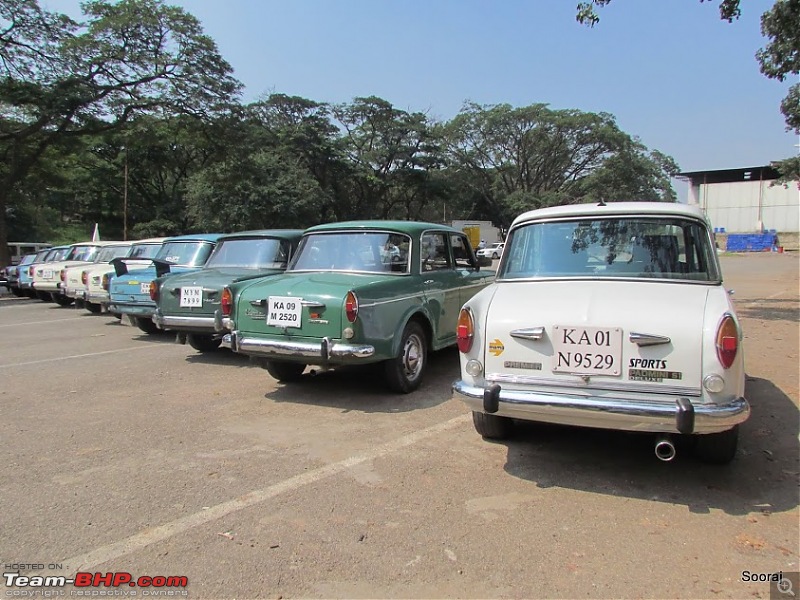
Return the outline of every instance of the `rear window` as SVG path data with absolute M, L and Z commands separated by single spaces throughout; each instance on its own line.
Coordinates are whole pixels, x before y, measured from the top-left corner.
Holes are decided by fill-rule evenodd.
M 126 256 L 130 248 L 129 246 L 111 246 L 105 247 L 99 252 L 95 261 L 99 263 L 109 262 L 115 258 Z
M 349 271 L 395 273 L 403 274 L 409 272 L 411 240 L 409 236 L 395 233 L 373 231 L 369 232 L 343 232 L 336 232 L 311 234 L 303 237 L 295 259 L 289 269 L 296 271 L 303 270 L 328 271 Z
M 70 251 L 64 260 L 77 261 L 92 261 L 99 250 L 99 246 L 74 246 Z
M 162 243 L 157 243 L 155 244 L 140 244 L 131 246 L 127 258 L 155 258 L 162 247 Z
M 498 279 L 569 277 L 603 277 L 665 279 L 685 279 L 699 281 L 719 281 L 717 264 L 706 227 L 698 222 L 689 219 L 631 217 L 533 223 L 512 230 Z
M 272 238 L 244 238 L 225 240 L 219 243 L 205 266 L 209 268 L 235 267 L 240 268 L 273 268 L 278 269 L 285 268 L 291 253 L 290 242 Z
M 203 241 L 177 241 L 165 243 L 155 258 L 163 260 L 174 265 L 191 266 L 203 266 L 208 258 L 213 248 L 213 244 Z

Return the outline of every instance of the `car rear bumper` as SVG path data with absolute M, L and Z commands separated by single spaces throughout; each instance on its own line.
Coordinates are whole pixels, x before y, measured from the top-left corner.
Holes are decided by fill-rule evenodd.
M 103 293 L 97 292 L 86 292 L 84 299 L 88 302 L 95 304 L 107 305 L 109 302 L 109 296 L 107 292 Z
M 218 309 L 213 316 L 200 316 L 196 315 L 192 316 L 188 315 L 183 316 L 175 315 L 165 315 L 157 308 L 151 320 L 161 329 L 175 330 L 196 331 L 207 333 L 216 333 L 222 330 L 220 326 L 222 317 Z
M 707 434 L 725 431 L 747 420 L 751 410 L 746 399 L 739 397 L 726 404 L 705 404 L 683 397 L 653 400 L 634 400 L 604 396 L 572 396 L 560 394 L 549 394 L 533 391 L 505 390 L 497 383 L 484 388 L 458 380 L 453 383 L 453 390 L 472 410 L 511 418 L 568 425 L 631 431 L 662 433 Z
M 375 347 L 367 344 L 348 344 L 328 338 L 323 338 L 318 341 L 280 340 L 256 338 L 243 335 L 238 331 L 234 331 L 223 336 L 222 345 L 238 353 L 266 358 L 281 359 L 301 359 L 311 364 L 339 363 L 343 364 L 347 363 L 352 364 L 365 359 L 369 359 L 375 355 Z
M 156 305 L 152 304 L 137 302 L 131 302 L 113 301 L 113 300 L 108 303 L 108 311 L 110 312 L 146 318 L 151 318 L 156 309 Z

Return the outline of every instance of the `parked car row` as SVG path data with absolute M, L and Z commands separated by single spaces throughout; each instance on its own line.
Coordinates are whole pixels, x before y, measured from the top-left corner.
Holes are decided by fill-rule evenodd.
M 750 407 L 744 396 L 744 364 L 741 327 L 723 281 L 709 223 L 699 209 L 670 203 L 604 203 L 535 210 L 519 216 L 512 224 L 497 272 L 482 269 L 465 233 L 438 224 L 395 221 L 355 221 L 320 225 L 304 230 L 274 230 L 186 236 L 130 243 L 124 257 L 118 244 L 107 243 L 94 252 L 105 262 L 76 264 L 74 247 L 67 253 L 57 293 L 70 293 L 89 308 L 96 304 L 151 334 L 170 330 L 201 353 L 224 347 L 251 357 L 280 382 L 296 381 L 310 365 L 326 368 L 380 363 L 389 389 L 405 394 L 418 388 L 424 378 L 429 353 L 456 343 L 460 354 L 460 376 L 452 388 L 472 411 L 475 428 L 485 438 L 506 438 L 515 419 L 656 434 L 655 454 L 663 461 L 673 460 L 679 440 L 690 442 L 696 454 L 709 462 L 726 463 L 735 457 L 739 425 L 749 417 Z M 35 275 L 33 290 L 39 290 L 39 272 L 56 267 L 33 263 L 27 269 Z M 99 281 L 107 296 L 95 295 L 90 286 Z

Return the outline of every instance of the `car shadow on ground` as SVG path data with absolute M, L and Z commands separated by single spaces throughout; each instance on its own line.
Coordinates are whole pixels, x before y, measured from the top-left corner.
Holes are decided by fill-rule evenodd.
M 404 412 L 436 406 L 450 400 L 452 382 L 459 376 L 459 360 L 456 348 L 448 348 L 428 355 L 428 370 L 420 388 L 409 394 L 400 394 L 390 391 L 387 386 L 382 364 L 343 367 L 311 374 L 312 369 L 307 369 L 300 382 L 283 384 L 279 383 L 277 389 L 265 395 L 267 399 L 277 402 L 318 405 L 340 409 L 344 412 L 354 411 L 367 412 Z
M 777 299 L 760 299 L 751 303 L 745 302 L 736 304 L 736 309 L 737 313 L 740 317 L 761 320 L 796 322 L 800 322 L 800 304 L 797 300 Z
M 541 488 L 558 487 L 601 494 L 686 505 L 689 512 L 702 514 L 716 508 L 732 515 L 742 515 L 754 512 L 773 513 L 794 510 L 800 503 L 797 492 L 800 456 L 798 408 L 783 392 L 766 379 L 748 379 L 746 397 L 753 399 L 751 418 L 741 426 L 738 455 L 729 465 L 704 464 L 691 455 L 691 443 L 679 439 L 676 458 L 670 462 L 660 462 L 654 455 L 655 435 L 566 427 L 515 421 L 514 436 L 504 442 L 508 449 L 505 471 L 514 476 L 534 482 Z
M 250 367 L 255 368 L 258 366 L 251 361 L 248 356 L 235 353 L 228 349 L 222 348 L 213 351 L 201 352 L 197 351 L 187 344 L 183 346 L 187 350 L 186 362 L 192 364 L 209 364 L 231 366 L 242 368 L 243 367 Z

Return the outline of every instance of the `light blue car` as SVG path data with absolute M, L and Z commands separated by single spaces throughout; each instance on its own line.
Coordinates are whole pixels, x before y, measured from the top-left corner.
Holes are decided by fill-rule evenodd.
M 114 259 L 111 264 L 115 267 L 115 276 L 111 279 L 109 287 L 110 297 L 108 308 L 109 312 L 116 313 L 128 318 L 131 324 L 137 326 L 145 333 L 152 334 L 159 331 L 152 318 L 157 306 L 150 293 L 151 282 L 157 278 L 172 273 L 183 273 L 202 268 L 213 250 L 221 233 L 205 233 L 179 236 L 168 238 L 157 255 L 152 261 L 153 265 L 145 269 L 141 269 L 128 273 L 124 258 Z

